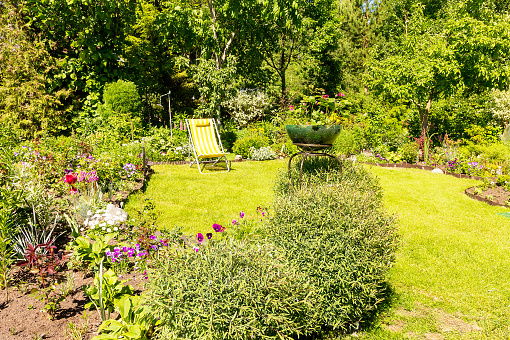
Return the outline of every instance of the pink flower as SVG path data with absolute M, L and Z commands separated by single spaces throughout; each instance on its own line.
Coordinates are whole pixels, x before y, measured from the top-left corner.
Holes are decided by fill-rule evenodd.
M 329 98 L 329 95 L 325 94 L 327 95 L 322 95 L 322 98 L 325 99 Z
M 338 93 L 338 97 L 344 97 L 344 94 L 340 92 Z
M 292 111 L 294 110 L 294 106 L 292 105 L 291 104 L 289 108 L 291 112 Z
M 242 210 L 240 213 L 240 218 L 244 218 L 245 214 Z
M 238 222 L 235 218 L 232 222 L 232 225 L 236 225 Z

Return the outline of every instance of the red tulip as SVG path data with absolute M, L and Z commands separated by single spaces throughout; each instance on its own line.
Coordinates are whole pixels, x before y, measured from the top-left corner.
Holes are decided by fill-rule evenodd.
M 77 182 L 77 175 L 73 173 L 69 173 L 65 175 L 65 180 L 68 184 L 72 185 Z

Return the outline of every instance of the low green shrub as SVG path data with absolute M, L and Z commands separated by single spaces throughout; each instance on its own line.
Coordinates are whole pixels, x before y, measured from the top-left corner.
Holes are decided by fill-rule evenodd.
M 312 286 L 312 294 L 315 298 L 314 308 L 317 312 L 314 323 L 327 328 L 338 329 L 345 331 L 357 329 L 367 325 L 385 299 L 386 289 L 386 275 L 395 259 L 395 251 L 399 243 L 394 224 L 394 217 L 388 215 L 382 211 L 382 193 L 377 181 L 363 169 L 348 162 L 343 162 L 342 167 L 335 161 L 327 159 L 314 159 L 304 163 L 302 178 L 298 184 L 298 163 L 292 170 L 292 184 L 289 180 L 287 173 L 282 173 L 275 188 L 274 214 L 267 231 L 270 239 L 282 250 L 292 266 L 305 275 Z
M 258 149 L 262 147 L 265 147 L 269 145 L 269 140 L 265 137 L 261 135 L 256 134 L 252 135 L 249 135 L 241 139 L 238 139 L 234 144 L 232 149 L 234 153 L 240 155 L 244 158 L 250 158 L 250 148 L 252 147 Z
M 268 146 L 269 147 L 264 147 L 258 148 L 250 147 L 250 158 L 254 160 L 260 161 L 265 160 L 271 160 L 276 158 L 276 155 L 272 148 Z
M 408 142 L 401 146 L 398 150 L 401 156 L 402 160 L 406 162 L 407 163 L 416 163 L 416 162 L 418 158 L 419 149 L 417 143 L 413 142 Z
M 318 325 L 313 323 L 315 310 L 313 297 L 305 275 L 298 272 L 287 261 L 280 250 L 269 244 L 241 241 L 227 237 L 217 241 L 214 238 L 206 244 L 197 242 L 193 248 L 181 245 L 167 256 L 160 256 L 159 260 L 149 272 L 149 287 L 144 296 L 143 304 L 149 308 L 153 317 L 160 320 L 161 325 L 158 331 L 158 339 L 286 339 L 317 330 Z

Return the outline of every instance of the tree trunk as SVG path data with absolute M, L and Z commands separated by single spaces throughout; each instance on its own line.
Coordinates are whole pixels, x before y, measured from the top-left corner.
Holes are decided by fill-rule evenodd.
M 420 116 L 422 124 L 422 134 L 427 134 L 428 132 L 429 127 L 428 120 L 431 107 L 434 95 L 434 87 L 429 94 L 429 96 L 423 115 L 420 112 Z

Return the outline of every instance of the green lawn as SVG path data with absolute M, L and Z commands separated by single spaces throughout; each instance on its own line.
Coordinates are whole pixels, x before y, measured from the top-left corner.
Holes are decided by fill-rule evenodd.
M 228 173 L 216 173 L 200 174 L 195 165 L 192 169 L 187 165 L 156 165 L 152 167 L 155 171 L 150 180 L 145 194 L 155 202 L 159 215 L 158 222 L 159 228 L 170 228 L 178 226 L 188 233 L 209 232 L 213 223 L 218 223 L 226 226 L 239 216 L 240 211 L 246 212 L 247 216 L 254 215 L 258 206 L 270 206 L 272 199 L 272 186 L 279 169 L 284 168 L 287 164 L 285 160 L 275 160 L 260 162 L 232 162 L 232 170 Z M 126 209 L 131 215 L 139 206 L 139 198 L 135 195 L 129 199 Z
M 467 197 L 462 191 L 476 184 L 474 180 L 458 179 L 450 176 L 436 175 L 422 170 L 383 168 L 367 166 L 372 173 L 379 178 L 384 191 L 384 205 L 388 211 L 397 215 L 402 242 L 395 265 L 391 270 L 389 280 L 395 292 L 395 300 L 391 309 L 382 316 L 381 321 L 373 330 L 346 337 L 372 339 L 509 339 L 510 335 L 510 243 L 509 231 L 510 220 L 496 214 L 507 209 L 500 207 L 492 207 Z M 186 166 L 154 166 L 155 172 L 145 193 L 154 200 L 160 214 L 159 225 L 163 227 L 177 225 L 192 233 L 208 230 L 213 223 L 228 225 L 243 209 L 247 214 L 254 213 L 257 206 L 270 204 L 272 195 L 272 183 L 278 171 L 286 166 L 286 160 L 280 161 L 233 163 L 233 170 L 227 174 L 199 175 L 197 168 L 191 169 Z M 128 210 L 137 207 L 138 198 L 132 197 L 128 205 Z
M 371 172 L 379 178 L 384 191 L 384 203 L 387 210 L 398 215 L 402 245 L 389 278 L 397 294 L 397 301 L 379 329 L 364 336 L 371 339 L 392 338 L 455 339 L 508 339 L 510 335 L 510 241 L 509 233 L 510 220 L 496 214 L 508 210 L 502 207 L 494 207 L 471 199 L 463 193 L 466 188 L 478 184 L 473 180 L 460 179 L 419 170 L 370 167 Z

